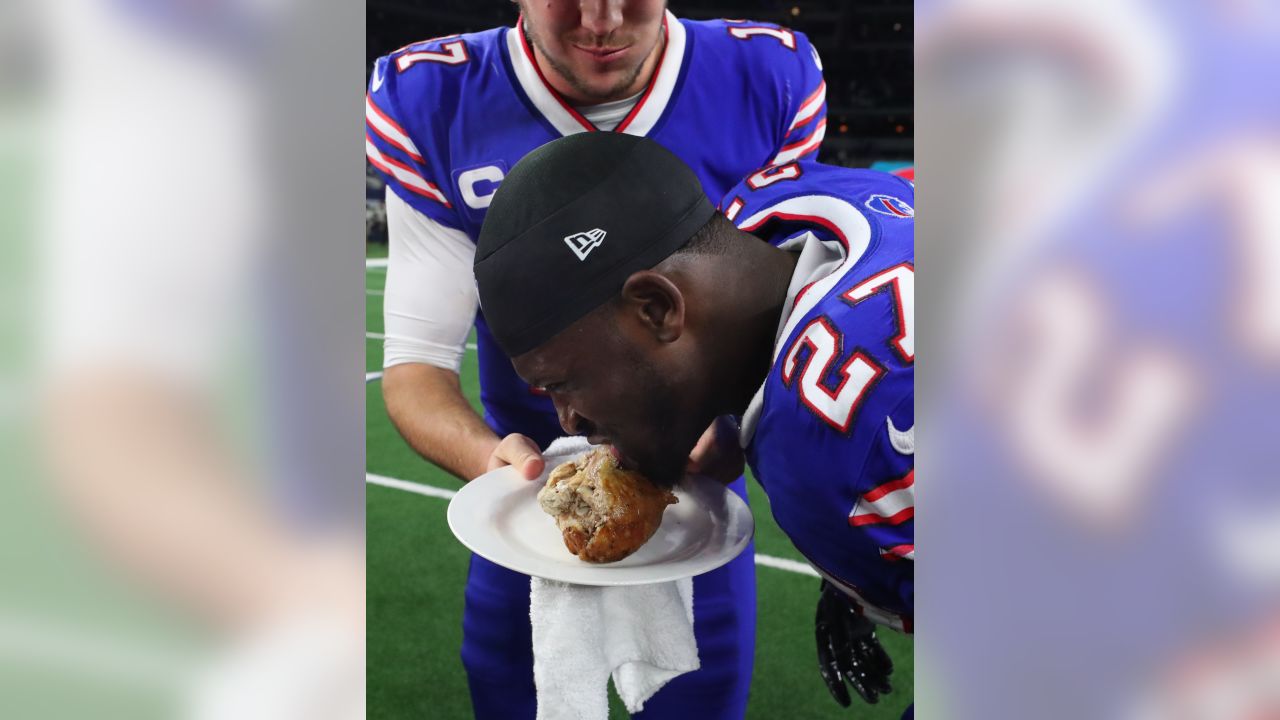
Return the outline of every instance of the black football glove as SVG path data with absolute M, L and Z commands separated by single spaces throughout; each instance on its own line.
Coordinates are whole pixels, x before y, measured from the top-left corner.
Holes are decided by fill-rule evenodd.
M 815 631 L 820 672 L 833 697 L 843 708 L 850 705 L 850 696 L 845 686 L 846 681 L 867 703 L 877 703 L 880 696 L 892 691 L 889 680 L 894 665 L 876 637 L 873 623 L 858 613 L 844 594 L 823 580 L 815 619 Z

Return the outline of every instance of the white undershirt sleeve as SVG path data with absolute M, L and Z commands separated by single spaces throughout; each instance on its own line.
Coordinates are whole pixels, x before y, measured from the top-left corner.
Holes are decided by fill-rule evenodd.
M 423 363 L 455 372 L 459 371 L 466 341 L 478 307 L 478 296 L 472 268 L 475 246 L 465 233 L 440 224 L 413 208 L 388 188 L 386 198 L 389 256 L 384 302 L 384 368 L 406 363 Z

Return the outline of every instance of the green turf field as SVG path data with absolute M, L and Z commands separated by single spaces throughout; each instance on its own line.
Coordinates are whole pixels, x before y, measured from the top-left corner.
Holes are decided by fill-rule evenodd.
M 447 500 L 371 484 L 367 486 L 367 645 L 368 715 L 372 718 L 430 718 L 440 720 L 471 717 L 470 701 L 459 655 L 463 591 L 469 552 L 452 537 L 445 520 Z M 832 700 L 817 671 L 812 624 L 819 582 L 814 577 L 758 564 L 758 637 L 748 717 L 757 720 L 820 718 L 899 719 L 913 693 L 913 644 L 910 637 L 882 629 L 880 638 L 895 662 L 894 693 L 873 707 L 859 703 L 846 711 Z M 418 457 L 405 445 L 386 416 L 378 380 L 367 381 L 367 472 L 453 491 L 462 483 Z M 748 489 L 756 522 L 756 554 L 797 561 L 802 560 L 773 521 L 762 489 L 751 479 Z M 366 268 L 367 373 L 381 370 L 382 294 L 386 270 Z M 462 369 L 462 385 L 469 399 L 479 409 L 475 351 L 468 351 Z M 628 717 L 617 697 L 611 698 L 611 718 Z M 386 254 L 373 248 L 370 257 Z

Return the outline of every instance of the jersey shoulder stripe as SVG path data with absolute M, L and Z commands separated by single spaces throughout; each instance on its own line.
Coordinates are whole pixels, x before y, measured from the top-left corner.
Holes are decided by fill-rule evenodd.
M 773 92 L 783 112 L 777 127 L 778 153 L 768 164 L 784 164 L 817 151 L 825 135 L 826 89 L 820 58 L 805 34 L 776 24 L 746 20 L 722 20 L 682 21 L 688 29 L 691 41 L 701 47 L 698 64 L 705 64 L 707 55 L 731 57 L 737 61 L 726 66 L 729 73 L 744 67 L 751 68 L 750 82 L 754 92 Z
M 486 63 L 493 61 L 504 27 L 482 32 L 448 36 L 411 43 L 376 60 L 366 96 L 366 156 L 400 198 L 432 219 L 454 228 L 461 227 L 455 210 L 458 199 L 453 196 L 448 158 L 448 133 L 463 101 L 470 95 L 465 89 L 482 82 Z

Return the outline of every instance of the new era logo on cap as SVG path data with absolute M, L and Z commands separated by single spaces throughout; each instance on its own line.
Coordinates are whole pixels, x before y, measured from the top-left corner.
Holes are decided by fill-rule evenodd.
M 580 232 L 564 238 L 565 242 L 576 255 L 580 261 L 585 260 L 594 249 L 602 244 L 607 231 L 598 228 L 585 232 Z

